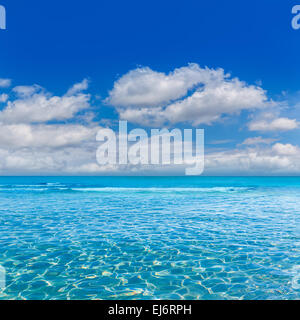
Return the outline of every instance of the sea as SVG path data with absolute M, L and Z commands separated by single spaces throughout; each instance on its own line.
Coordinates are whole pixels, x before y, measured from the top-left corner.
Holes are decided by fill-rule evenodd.
M 175 300 L 300 300 L 300 177 L 0 177 L 0 280 L 0 299 L 37 300 L 149 300 L 156 299 Z

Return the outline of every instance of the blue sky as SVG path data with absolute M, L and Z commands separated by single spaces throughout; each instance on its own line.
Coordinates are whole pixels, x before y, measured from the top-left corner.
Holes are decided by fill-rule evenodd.
M 183 71 L 191 62 L 202 70 L 207 66 L 211 70 L 224 69 L 225 74 L 230 73 L 230 79 L 237 78 L 245 83 L 245 90 L 250 90 L 251 86 L 264 90 L 266 102 L 259 101 L 259 97 L 249 106 L 238 108 L 234 111 L 233 106 L 225 106 L 213 120 L 192 122 L 192 117 L 183 122 L 171 120 L 168 107 L 176 98 L 158 102 L 154 111 L 157 118 L 158 108 L 163 108 L 164 123 L 158 124 L 174 127 L 200 127 L 206 129 L 206 150 L 214 159 L 208 159 L 208 174 L 260 174 L 269 170 L 274 174 L 298 174 L 299 170 L 295 163 L 300 154 L 298 144 L 300 66 L 299 54 L 300 46 L 300 32 L 291 28 L 291 9 L 298 2 L 283 0 L 256 0 L 246 3 L 240 0 L 216 1 L 90 1 L 39 1 L 35 0 L 19 1 L 1 1 L 7 11 L 7 31 L 0 30 L 0 79 L 11 79 L 10 85 L 0 87 L 0 93 L 8 96 L 0 105 L 2 112 L 2 134 L 14 135 L 24 129 L 30 135 L 37 134 L 41 136 L 55 130 L 64 136 L 71 125 L 75 131 L 83 129 L 84 138 L 75 146 L 73 142 L 66 145 L 64 151 L 69 154 L 75 152 L 81 163 L 71 163 L 61 155 L 63 144 L 58 144 L 48 155 L 44 149 L 49 146 L 46 138 L 38 142 L 30 138 L 28 143 L 14 143 L 7 139 L 1 145 L 1 156 L 7 159 L 0 164 L 2 174 L 39 173 L 93 173 L 96 167 L 92 163 L 94 154 L 90 145 L 90 159 L 86 149 L 84 156 L 78 148 L 87 139 L 92 139 L 96 125 L 103 125 L 121 118 L 125 119 L 133 107 L 124 102 L 124 96 L 114 100 L 109 96 L 119 79 L 140 68 L 156 79 L 157 73 L 164 74 L 167 78 L 175 69 Z M 65 103 L 64 95 L 73 84 L 82 83 L 83 79 L 88 79 L 88 84 L 75 94 L 84 106 L 66 111 L 70 116 L 22 120 L 17 114 L 20 110 L 13 101 L 28 100 L 37 94 L 58 97 Z M 35 84 L 45 89 L 38 89 L 26 97 L 16 87 L 31 87 Z M 133 126 L 140 126 L 148 119 L 129 116 Z M 195 88 L 188 87 L 188 91 L 177 98 L 182 102 L 186 95 L 192 95 Z M 16 120 L 4 113 L 10 103 Z M 35 162 L 34 157 L 44 159 L 59 153 L 55 159 Z M 247 154 L 254 158 L 254 163 L 247 166 Z M 148 109 L 151 104 L 139 99 Z M 201 110 L 195 117 L 205 117 Z M 218 157 L 223 159 L 222 163 L 217 162 Z M 133 82 L 139 79 L 129 78 Z M 256 108 L 255 104 L 264 104 Z M 143 108 L 136 104 L 134 108 Z M 261 129 L 264 125 L 270 129 Z M 195 85 L 203 84 L 200 80 Z M 115 89 L 114 94 L 121 94 Z M 40 100 L 33 103 L 44 103 Z

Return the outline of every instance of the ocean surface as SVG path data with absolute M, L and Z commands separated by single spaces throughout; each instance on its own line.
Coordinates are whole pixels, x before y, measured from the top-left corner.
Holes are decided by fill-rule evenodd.
M 258 178 L 174 177 L 0 177 L 0 265 L 6 270 L 6 287 L 0 290 L 0 299 L 249 299 L 300 299 L 300 178 Z

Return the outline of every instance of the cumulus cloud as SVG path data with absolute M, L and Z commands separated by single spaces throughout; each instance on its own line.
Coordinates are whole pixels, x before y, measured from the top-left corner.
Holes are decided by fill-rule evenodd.
M 72 96 L 82 92 L 88 89 L 89 81 L 86 79 L 85 78 L 82 82 L 75 84 L 69 89 L 66 95 L 68 96 Z
M 0 103 L 4 103 L 8 100 L 9 96 L 6 94 L 0 94 Z
M 17 86 L 12 90 L 18 97 L 23 98 L 29 97 L 41 90 L 43 88 L 37 85 L 33 85 L 31 86 Z
M 144 166 L 98 166 L 96 162 L 96 151 L 99 145 L 96 140 L 96 133 L 100 127 L 94 120 L 94 116 L 90 106 L 91 95 L 85 92 L 88 88 L 88 80 L 84 80 L 69 88 L 65 94 L 60 96 L 52 94 L 38 85 L 28 86 L 16 86 L 8 92 L 4 91 L 0 96 L 1 107 L 0 112 L 0 174 L 7 174 L 130 174 L 167 174 L 183 174 L 185 166 L 162 167 Z M 121 77 L 115 84 L 105 102 L 114 105 L 117 109 L 121 118 L 144 125 L 155 124 L 159 126 L 164 123 L 172 124 L 186 121 L 192 124 L 209 123 L 220 120 L 223 115 L 237 114 L 243 110 L 252 110 L 263 109 L 264 113 L 253 119 L 249 125 L 249 129 L 267 127 L 282 131 L 299 126 L 296 120 L 280 117 L 278 113 L 264 111 L 276 104 L 267 98 L 266 92 L 258 86 L 251 86 L 236 78 L 232 78 L 221 69 L 202 68 L 194 64 L 175 70 L 168 74 L 156 72 L 148 68 L 138 68 Z M 207 150 L 206 157 L 205 174 L 300 174 L 300 147 L 290 144 L 284 144 L 270 138 L 259 137 L 247 138 L 243 143 L 232 150 Z M 232 140 L 215 142 L 219 145 Z M 263 121 L 264 125 L 257 126 L 258 121 Z
M 89 173 L 92 169 L 100 172 L 106 168 L 96 168 L 96 159 L 95 155 L 97 147 L 95 139 L 97 131 L 101 128 L 93 120 L 90 109 L 90 95 L 82 92 L 88 88 L 88 81 L 84 81 L 70 88 L 64 96 L 54 96 L 38 85 L 28 86 L 18 86 L 13 88 L 10 95 L 4 94 L 0 95 L 2 102 L 6 104 L 0 112 L 0 174 L 12 174 L 69 173 L 81 173 L 85 168 Z M 83 110 L 88 113 L 87 118 L 77 113 Z M 63 124 L 59 120 L 69 120 Z
M 50 152 L 46 149 L 26 148 L 15 150 L 9 150 L 0 148 L 0 171 L 2 175 L 17 174 L 67 174 L 104 173 L 108 171 L 108 167 L 101 167 L 97 166 L 94 155 L 94 148 L 78 147 L 67 147 L 56 149 L 55 152 Z M 110 168 L 112 171 L 116 169 Z
M 15 149 L 20 148 L 52 148 L 74 146 L 78 145 L 87 141 L 91 141 L 95 136 L 97 131 L 97 127 L 89 127 L 81 125 L 70 124 L 60 125 L 48 125 L 44 124 L 38 125 L 18 124 L 0 125 L 0 148 L 4 148 L 8 146 Z
M 107 103 L 116 107 L 119 113 L 121 118 L 133 122 L 146 125 L 156 125 L 166 123 L 190 122 L 195 125 L 202 124 L 209 124 L 220 119 L 222 115 L 237 114 L 243 110 L 253 110 L 268 107 L 274 103 L 267 98 L 266 92 L 261 87 L 248 84 L 236 78 L 231 78 L 230 74 L 225 74 L 223 69 L 216 69 L 202 68 L 196 64 L 191 64 L 186 67 L 179 68 L 168 74 L 154 71 L 149 68 L 139 68 L 129 72 L 116 81 L 106 100 Z
M 210 145 L 219 145 L 231 143 L 235 140 L 230 139 L 226 139 L 224 140 L 214 140 L 209 142 Z
M 179 68 L 168 74 L 154 71 L 147 67 L 133 70 L 129 72 L 116 81 L 113 88 L 110 92 L 106 102 L 117 107 L 156 107 L 161 106 L 186 95 L 188 91 L 198 85 L 220 80 L 225 77 L 224 73 L 222 69 L 216 70 L 212 70 L 207 68 L 203 69 L 196 64 L 191 64 L 187 67 Z
M 282 117 L 278 118 L 269 120 L 265 119 L 261 119 L 255 120 L 250 122 L 248 126 L 250 131 L 287 131 L 292 130 L 298 128 L 298 123 L 296 119 L 292 119 Z
M 12 101 L 8 101 L 7 105 L 0 113 L 0 122 L 13 124 L 14 123 L 40 123 L 55 120 L 64 120 L 72 118 L 75 114 L 84 109 L 88 109 L 90 105 L 89 106 L 90 95 L 82 93 L 80 89 L 84 89 L 81 83 L 72 87 L 65 96 L 54 96 L 47 92 L 37 85 L 31 86 L 22 86 L 16 87 L 12 90 L 17 94 L 17 99 Z M 74 93 L 70 96 L 70 90 Z
M 204 89 L 199 90 L 189 97 L 183 100 L 170 105 L 166 108 L 165 113 L 166 118 L 172 123 L 175 123 L 185 121 L 190 121 L 196 125 L 203 123 L 211 124 L 212 122 L 217 120 L 224 114 L 236 114 L 245 109 L 251 110 L 253 109 L 265 107 L 267 104 L 267 99 L 264 91 L 260 88 L 252 86 L 249 86 L 237 79 L 225 80 L 220 83 L 213 83 L 206 85 Z
M 0 78 L 0 88 L 6 88 L 11 86 L 11 80 L 9 79 Z
M 276 141 L 276 139 L 269 138 L 255 137 L 250 137 L 252 138 L 248 138 L 241 144 L 245 145 L 249 145 L 266 144 L 270 144 Z
M 300 155 L 300 151 L 299 147 L 288 144 L 276 143 L 272 148 L 272 149 L 276 154 L 281 155 L 288 155 L 292 156 L 296 155 Z
M 232 150 L 214 152 L 206 155 L 205 174 L 224 175 L 228 175 L 232 174 L 237 175 L 271 175 L 300 174 L 300 149 L 296 146 L 288 144 L 282 144 L 278 143 L 271 147 L 239 148 Z

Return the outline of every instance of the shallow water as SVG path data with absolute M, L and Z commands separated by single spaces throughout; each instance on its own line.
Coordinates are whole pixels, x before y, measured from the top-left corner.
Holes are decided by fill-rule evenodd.
M 0 264 L 6 269 L 6 288 L 0 292 L 0 299 L 300 299 L 300 178 L 263 178 L 151 177 L 147 178 L 107 177 L 27 177 L 0 178 Z

